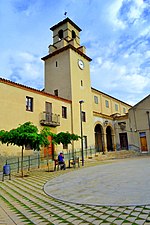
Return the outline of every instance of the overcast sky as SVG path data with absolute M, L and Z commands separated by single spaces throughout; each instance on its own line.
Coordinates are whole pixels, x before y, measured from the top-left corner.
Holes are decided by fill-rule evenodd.
M 52 43 L 52 33 L 49 28 L 65 18 L 63 13 L 67 11 L 67 16 L 72 20 L 82 29 L 81 36 L 81 45 L 86 46 L 88 56 L 92 58 L 91 67 L 91 86 L 112 96 L 133 105 L 149 94 L 150 86 L 150 0 L 56 0 L 0 0 L 0 77 L 38 89 L 43 89 L 44 81 L 44 66 L 40 58 L 48 54 L 48 45 Z

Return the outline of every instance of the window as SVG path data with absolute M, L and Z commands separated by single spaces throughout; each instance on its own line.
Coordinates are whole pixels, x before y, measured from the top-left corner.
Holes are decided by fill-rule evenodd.
M 33 98 L 31 97 L 26 96 L 26 111 L 33 111 Z
M 83 81 L 81 79 L 81 86 L 83 86 Z
M 76 38 L 76 34 L 74 30 L 72 30 L 72 38 L 75 39 Z
M 83 136 L 83 149 L 87 149 L 87 136 Z
M 27 144 L 25 147 L 25 150 L 33 150 L 30 145 L 31 144 Z
M 59 38 L 59 40 L 63 39 L 63 30 L 59 30 L 58 34 Z
M 62 118 L 67 118 L 67 107 L 62 106 Z
M 58 67 L 58 64 L 56 60 L 56 67 Z
M 107 100 L 105 100 L 105 105 L 108 109 L 109 107 L 109 101 Z
M 95 104 L 98 104 L 98 97 L 96 96 L 94 96 L 94 100 Z
M 118 104 L 115 104 L 115 111 L 118 111 Z
M 85 122 L 86 122 L 86 113 L 82 111 L 82 121 Z
M 54 90 L 54 95 L 57 96 L 58 96 L 58 89 Z
M 126 112 L 126 108 L 123 108 L 123 112 L 125 115 Z

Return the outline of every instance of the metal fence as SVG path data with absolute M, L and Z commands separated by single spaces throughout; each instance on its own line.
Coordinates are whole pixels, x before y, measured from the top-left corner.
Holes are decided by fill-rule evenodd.
M 40 156 L 39 152 L 36 154 L 28 156 L 24 156 L 23 163 L 23 170 L 25 171 L 29 171 L 43 167 L 47 167 L 49 171 L 49 166 L 51 163 L 53 167 L 53 161 L 52 156 L 42 157 Z M 6 159 L 5 164 L 9 164 L 11 169 L 11 171 L 19 173 L 21 170 L 21 157 L 17 157 L 13 158 L 10 158 Z M 67 161 L 69 162 L 70 159 L 75 159 L 73 158 L 79 157 L 80 162 L 82 159 L 82 154 L 81 149 L 76 149 L 74 150 L 69 150 L 64 153 L 64 157 L 67 165 Z M 92 147 L 88 147 L 90 148 L 84 149 L 84 159 L 85 159 L 92 156 L 97 154 L 98 152 Z M 1 168 L 0 171 L 1 174 L 3 172 L 3 168 Z M 56 157 L 57 159 L 57 156 Z

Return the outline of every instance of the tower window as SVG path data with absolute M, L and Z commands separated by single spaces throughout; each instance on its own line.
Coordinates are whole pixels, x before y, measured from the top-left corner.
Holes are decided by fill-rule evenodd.
M 86 113 L 82 111 L 82 121 L 85 122 L 86 122 Z
M 56 67 L 58 67 L 58 64 L 56 60 Z
M 63 39 L 63 30 L 59 30 L 58 35 L 60 40 Z
M 54 95 L 57 96 L 58 96 L 58 89 L 54 90 Z
M 74 30 L 72 30 L 72 38 L 75 39 L 76 38 L 76 34 Z
M 67 118 L 67 107 L 62 106 L 62 118 Z
M 83 81 L 81 79 L 81 86 L 83 86 Z

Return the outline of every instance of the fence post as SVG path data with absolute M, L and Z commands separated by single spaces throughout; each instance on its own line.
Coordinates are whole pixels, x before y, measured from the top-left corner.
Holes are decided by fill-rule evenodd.
M 28 171 L 30 171 L 30 156 L 28 156 Z
M 40 168 L 40 156 L 38 152 L 38 168 Z
M 90 155 L 92 158 L 92 150 L 90 145 Z
M 19 156 L 18 158 L 18 166 L 17 173 L 19 173 L 19 165 L 20 161 L 19 160 Z
M 69 151 L 69 157 L 68 157 L 70 161 L 70 149 Z
M 88 148 L 86 148 L 86 159 L 88 156 Z

